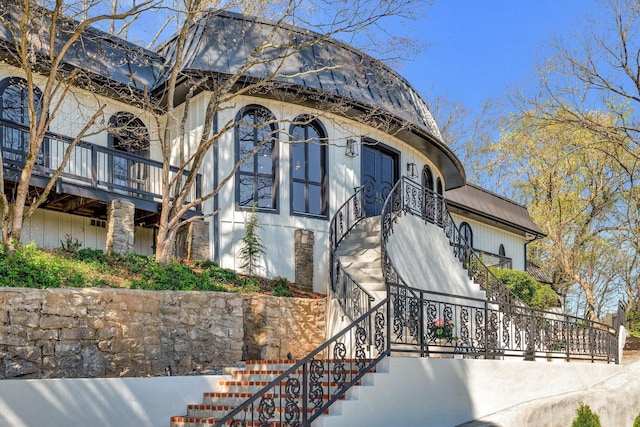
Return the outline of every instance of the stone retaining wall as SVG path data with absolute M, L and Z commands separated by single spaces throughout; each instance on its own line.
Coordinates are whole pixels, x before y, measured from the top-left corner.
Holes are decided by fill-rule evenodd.
M 15 378 L 109 377 L 163 375 L 169 365 L 174 375 L 186 374 L 226 365 L 232 365 L 243 358 L 243 349 L 253 348 L 253 354 L 280 355 L 284 349 L 312 349 L 320 336 L 324 339 L 324 300 L 311 300 L 206 292 L 145 291 L 114 289 L 53 289 L 41 290 L 17 288 L 0 288 L 0 379 Z M 247 335 L 246 325 L 251 325 Z

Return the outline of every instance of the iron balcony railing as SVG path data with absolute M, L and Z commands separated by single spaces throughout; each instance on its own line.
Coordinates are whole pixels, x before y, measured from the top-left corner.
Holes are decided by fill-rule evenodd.
M 396 270 L 386 251 L 386 243 L 400 214 L 405 213 L 420 217 L 426 222 L 433 223 L 442 229 L 449 242 L 455 256 L 468 271 L 470 278 L 474 279 L 486 293 L 488 300 L 517 305 L 526 305 L 507 288 L 489 269 L 482 261 L 480 257 L 465 240 L 456 225 L 447 208 L 444 197 L 403 176 L 395 185 L 386 201 L 381 215 L 382 239 L 382 252 L 383 272 L 385 279 L 395 283 L 407 286 Z
M 338 246 L 349 232 L 365 217 L 364 200 L 364 185 L 355 189 L 355 193 L 337 210 L 330 224 L 330 281 L 332 294 L 337 300 L 345 313 L 351 321 L 359 317 L 365 312 L 369 311 L 374 300 L 373 296 L 352 279 L 345 269 L 336 253 Z
M 392 354 L 410 353 L 426 357 L 456 356 L 467 358 L 499 359 L 507 357 L 531 360 L 538 358 L 596 362 L 617 362 L 618 342 L 616 331 L 608 325 L 572 316 L 508 304 L 496 304 L 487 300 L 427 291 L 395 284 L 389 284 L 392 330 L 389 340 Z
M 98 145 L 82 141 L 73 148 L 69 159 L 62 169 L 59 178 L 63 183 L 100 192 L 114 193 L 126 197 L 160 203 L 162 191 L 162 163 L 143 157 Z M 28 150 L 29 142 L 29 128 L 6 120 L 0 120 L 0 142 L 5 178 L 14 181 L 19 180 Z M 42 145 L 33 174 L 34 177 L 47 179 L 61 166 L 65 153 L 73 141 L 71 138 L 53 133 L 47 133 Z M 188 203 L 201 197 L 201 175 L 198 174 L 185 202 Z M 190 172 L 184 170 L 178 184 L 184 184 Z M 179 169 L 171 166 L 169 179 L 174 179 Z M 192 210 L 199 213 L 200 205 Z

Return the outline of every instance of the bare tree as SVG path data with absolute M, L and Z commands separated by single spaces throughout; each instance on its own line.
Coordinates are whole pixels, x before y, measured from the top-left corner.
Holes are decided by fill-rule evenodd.
M 7 62 L 22 69 L 22 78 L 16 79 L 10 90 L 14 92 L 3 101 L 3 114 L 21 114 L 19 122 L 26 126 L 26 131 L 16 130 L 21 135 L 14 142 L 19 141 L 20 147 L 14 147 L 20 153 L 15 160 L 20 164 L 20 175 L 9 199 L 5 186 L 4 168 L 0 168 L 0 214 L 2 218 L 2 241 L 6 251 L 13 251 L 20 240 L 24 223 L 47 198 L 64 168 L 75 146 L 101 120 L 105 106 L 103 102 L 97 101 L 97 107 L 85 116 L 81 129 L 67 145 L 61 158 L 43 188 L 34 195 L 30 193 L 30 182 L 35 169 L 42 163 L 41 150 L 51 123 L 59 116 L 64 103 L 75 94 L 76 86 L 91 86 L 91 75 L 79 67 L 75 67 L 68 61 L 76 49 L 82 49 L 83 43 L 90 40 L 89 27 L 105 22 L 131 19 L 153 6 L 153 1 L 146 0 L 108 11 L 102 3 L 83 0 L 71 3 L 59 1 L 42 4 L 32 0 L 4 2 L 0 7 L 0 29 L 2 33 L 3 51 Z M 5 162 L 8 155 L 4 146 L 3 154 Z M 19 104 L 10 106 L 10 101 Z
M 274 132 L 263 132 L 261 142 L 247 150 L 212 190 L 197 197 L 190 197 L 199 172 L 209 151 L 224 134 L 240 127 L 257 130 L 268 128 L 276 119 L 263 116 L 254 121 L 242 120 L 238 122 L 231 120 L 214 125 L 214 118 L 243 95 L 258 95 L 313 105 L 319 115 L 334 114 L 356 120 L 373 128 L 392 132 L 410 126 L 399 107 L 396 112 L 383 108 L 366 108 L 356 102 L 314 90 L 304 90 L 304 80 L 328 71 L 346 74 L 371 72 L 379 75 L 386 72 L 388 81 L 371 81 L 372 90 L 386 90 L 385 85 L 403 84 L 379 62 L 359 53 L 330 58 L 314 56 L 314 48 L 337 43 L 331 37 L 354 34 L 378 23 L 387 16 L 398 16 L 420 7 L 420 2 L 412 0 L 378 1 L 351 0 L 346 2 L 321 1 L 301 3 L 295 1 L 250 3 L 231 1 L 212 4 L 199 0 L 191 0 L 183 3 L 176 35 L 159 50 L 172 61 L 159 106 L 161 113 L 155 114 L 163 165 L 162 208 L 158 225 L 156 260 L 166 263 L 173 258 L 175 237 L 179 227 L 204 216 L 184 217 L 189 210 L 213 197 L 234 178 L 239 169 L 276 137 Z M 211 42 L 232 64 L 215 72 L 198 70 L 187 58 L 189 43 L 193 43 L 192 35 L 214 30 L 216 34 Z M 190 114 L 194 97 L 203 93 L 206 97 L 205 119 L 198 140 L 187 143 L 184 126 Z M 255 17 L 245 22 L 246 27 L 240 31 L 225 31 L 224 27 L 206 28 L 210 19 L 213 23 L 221 13 L 238 9 Z M 176 144 L 179 148 L 179 156 L 174 156 Z M 299 121 L 306 122 L 312 119 L 304 116 Z M 262 22 L 265 16 L 270 18 L 269 23 Z M 178 167 L 177 172 L 171 172 L 171 166 Z M 150 106 L 149 111 L 157 111 L 155 106 Z M 334 53 L 340 54 L 340 49 L 333 49 Z M 328 139 L 323 144 L 332 144 Z M 184 91 L 181 99 L 178 93 Z

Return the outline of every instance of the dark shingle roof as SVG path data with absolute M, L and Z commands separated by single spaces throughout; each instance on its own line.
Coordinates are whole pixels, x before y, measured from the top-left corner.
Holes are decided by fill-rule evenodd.
M 446 191 L 445 196 L 447 203 L 451 210 L 474 218 L 486 223 L 500 224 L 514 231 L 522 232 L 530 234 L 536 237 L 543 237 L 544 233 L 532 219 L 527 210 L 526 206 L 518 204 L 511 200 L 493 193 L 487 190 L 472 184 L 466 184 L 465 186 L 455 189 Z

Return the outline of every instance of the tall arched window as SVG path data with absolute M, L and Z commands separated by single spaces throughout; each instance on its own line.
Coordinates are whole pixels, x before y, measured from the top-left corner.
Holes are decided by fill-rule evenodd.
M 473 235 L 472 230 L 469 224 L 465 222 L 464 222 L 460 224 L 460 232 L 466 244 L 469 248 L 473 248 Z
M 441 197 L 438 197 L 438 203 L 436 203 L 437 220 L 438 224 L 442 224 L 444 219 L 445 211 L 445 206 L 443 186 L 442 181 L 439 176 L 436 181 L 436 193 Z
M 109 146 L 114 149 L 132 155 L 144 157 L 149 157 L 150 140 L 148 130 L 140 119 L 128 112 L 119 112 L 112 116 L 109 122 Z M 135 158 L 131 156 L 113 154 L 110 159 L 111 182 L 118 186 L 143 190 L 147 190 L 147 181 L 148 169 L 146 165 Z
M 276 211 L 278 207 L 277 202 L 277 128 L 275 124 L 275 118 L 270 111 L 263 107 L 256 105 L 252 105 L 244 108 L 239 112 L 236 118 L 235 137 L 235 162 L 246 160 L 239 168 L 236 174 L 236 204 L 238 208 L 252 208 L 255 204 L 259 210 L 268 211 Z
M 17 167 L 24 166 L 25 157 L 29 147 L 29 132 L 28 125 L 30 124 L 27 81 L 17 77 L 4 78 L 0 83 L 0 94 L 1 98 L 0 109 L 0 118 L 9 123 L 2 123 L 3 130 L 1 134 L 2 142 L 2 152 L 3 160 Z M 35 107 L 37 118 L 42 114 L 42 93 L 38 88 L 34 88 Z M 45 164 L 48 142 L 45 138 L 36 164 Z
M 327 217 L 327 163 L 326 134 L 322 125 L 319 121 L 304 117 L 300 117 L 295 120 L 296 124 L 292 125 L 290 132 L 291 138 L 290 152 L 291 164 L 291 214 L 296 214 Z
M 498 253 L 500 256 L 505 257 L 506 255 L 505 248 L 503 244 L 500 244 L 499 248 Z
M 433 190 L 434 188 L 433 174 L 429 166 L 425 165 L 422 172 L 422 183 L 423 187 L 428 188 L 426 189 Z

